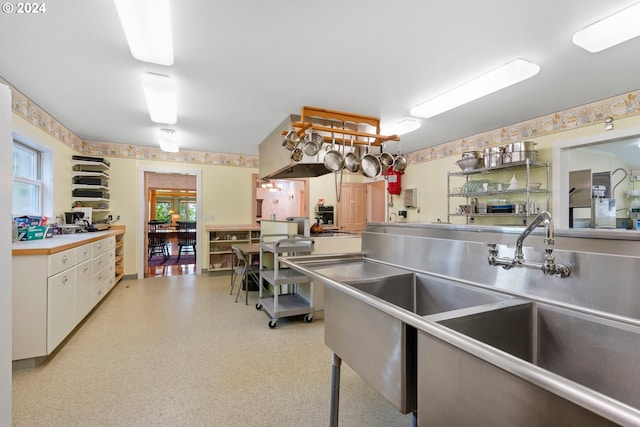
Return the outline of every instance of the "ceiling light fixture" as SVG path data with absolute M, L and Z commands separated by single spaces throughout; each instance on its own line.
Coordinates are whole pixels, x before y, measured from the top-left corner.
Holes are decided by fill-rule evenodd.
M 174 58 L 172 32 L 169 2 L 168 0 L 114 0 L 115 5 L 132 55 L 138 60 L 168 66 L 174 64 Z
M 589 26 L 575 33 L 572 39 L 573 43 L 582 48 L 592 53 L 598 52 L 636 37 L 640 35 L 640 3 L 637 4 L 616 13 Z
M 157 123 L 168 124 L 175 124 L 177 121 L 177 96 L 176 83 L 174 79 L 167 75 L 148 72 L 142 75 L 142 83 L 145 96 L 151 120 Z
M 517 83 L 534 76 L 539 72 L 540 66 L 531 62 L 521 59 L 516 59 L 494 70 L 438 96 L 415 107 L 410 110 L 410 114 L 417 117 L 426 118 L 432 117 Z
M 159 130 L 159 134 L 158 139 L 161 150 L 167 152 L 175 153 L 179 151 L 176 132 L 172 129 L 163 128 Z
M 381 131 L 383 135 L 401 135 L 409 133 L 415 131 L 421 127 L 421 122 L 417 120 L 411 119 L 404 119 L 389 126 L 385 127 Z

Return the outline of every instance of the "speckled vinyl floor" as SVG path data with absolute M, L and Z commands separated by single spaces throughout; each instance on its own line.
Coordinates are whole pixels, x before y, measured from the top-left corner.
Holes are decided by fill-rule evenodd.
M 20 426 L 320 426 L 328 426 L 331 366 L 329 349 L 323 343 L 323 321 L 319 318 L 308 324 L 296 318 L 280 320 L 278 327 L 272 330 L 267 327 L 268 315 L 255 309 L 256 293 L 251 292 L 248 307 L 229 296 L 229 276 L 210 277 L 205 274 L 122 281 L 53 356 L 36 369 L 13 373 L 13 426 Z M 411 426 L 412 415 L 403 415 L 343 363 L 340 400 L 340 426 Z

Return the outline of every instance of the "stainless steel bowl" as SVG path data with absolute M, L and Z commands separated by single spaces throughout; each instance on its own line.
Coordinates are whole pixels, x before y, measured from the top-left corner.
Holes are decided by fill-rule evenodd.
M 468 151 L 462 153 L 462 159 L 477 158 L 482 158 L 483 156 L 483 152 L 481 151 Z
M 484 162 L 483 158 L 466 158 L 468 159 L 463 159 L 459 160 L 456 162 L 459 167 L 463 170 L 465 171 L 470 170 L 479 169 L 484 167 Z

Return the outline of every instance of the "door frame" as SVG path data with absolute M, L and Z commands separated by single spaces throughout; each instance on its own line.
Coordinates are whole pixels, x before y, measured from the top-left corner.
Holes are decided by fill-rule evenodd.
M 145 181 L 144 177 L 146 172 L 155 173 L 172 173 L 194 175 L 196 176 L 196 216 L 197 252 L 195 270 L 195 274 L 201 274 L 201 261 L 203 246 L 202 232 L 203 228 L 202 219 L 202 170 L 194 169 L 182 169 L 142 166 L 138 166 L 138 221 L 137 244 L 138 251 L 137 264 L 137 279 L 143 279 L 145 274 L 144 261 L 146 258 L 146 253 L 142 253 L 145 247 L 146 237 L 145 233 L 146 227 L 146 218 L 148 218 L 148 194 L 145 190 Z

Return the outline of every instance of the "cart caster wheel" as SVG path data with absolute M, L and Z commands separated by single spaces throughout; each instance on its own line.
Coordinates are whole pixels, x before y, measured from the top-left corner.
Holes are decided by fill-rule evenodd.
M 268 324 L 269 328 L 273 329 L 276 328 L 277 324 L 277 321 L 271 320 Z
M 258 303 L 257 302 L 255 306 L 256 310 L 260 310 L 262 308 L 262 304 Z
M 309 314 L 308 314 L 304 316 L 304 322 L 309 323 L 311 323 L 313 320 L 313 316 Z

